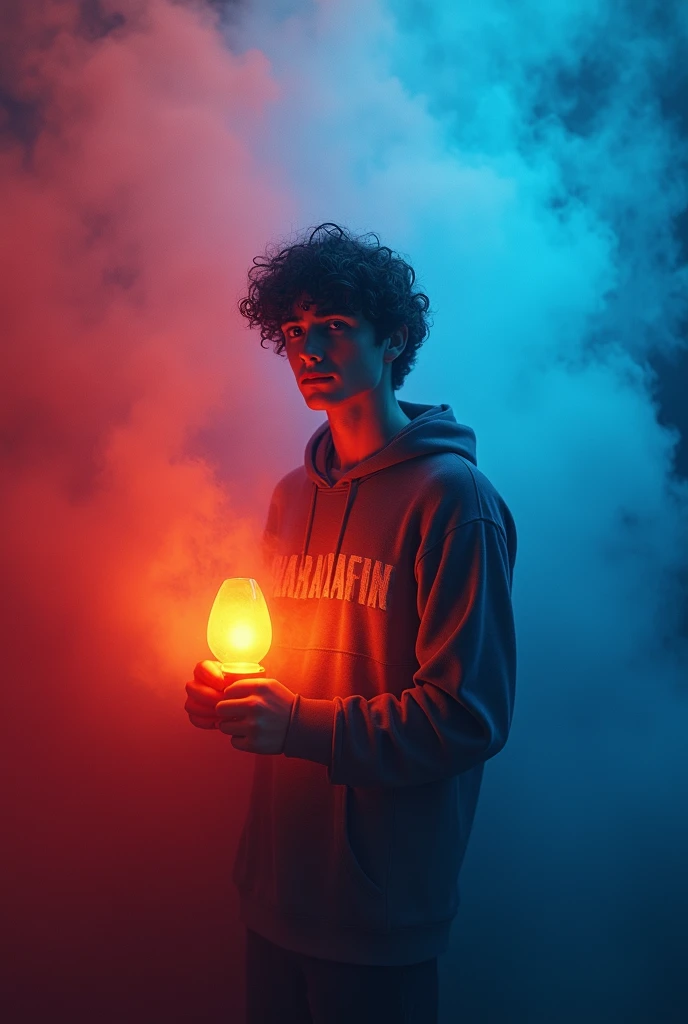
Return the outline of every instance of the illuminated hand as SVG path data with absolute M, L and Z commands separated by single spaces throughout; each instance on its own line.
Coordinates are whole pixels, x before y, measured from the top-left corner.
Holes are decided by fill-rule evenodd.
M 217 704 L 222 698 L 224 689 L 227 684 L 217 661 L 206 660 L 195 665 L 193 681 L 186 684 L 187 699 L 184 707 L 192 724 L 199 728 L 206 729 L 215 729 L 219 727 L 221 721 L 215 710 Z
M 263 754 L 280 754 L 283 750 L 288 728 L 292 706 L 296 695 L 276 679 L 260 677 L 252 677 L 233 681 L 224 690 L 224 699 L 216 705 L 215 714 L 221 717 L 220 731 L 232 737 L 232 744 L 236 749 Z

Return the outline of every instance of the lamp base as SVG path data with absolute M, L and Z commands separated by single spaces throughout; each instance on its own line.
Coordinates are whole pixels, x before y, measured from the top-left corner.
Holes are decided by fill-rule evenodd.
M 234 662 L 230 663 L 221 663 L 220 668 L 224 676 L 246 677 L 257 676 L 265 673 L 265 668 L 259 664 L 246 662 Z

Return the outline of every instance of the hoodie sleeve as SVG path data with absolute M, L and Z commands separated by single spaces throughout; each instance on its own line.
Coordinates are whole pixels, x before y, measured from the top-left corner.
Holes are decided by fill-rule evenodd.
M 462 773 L 496 755 L 506 743 L 513 713 L 516 670 L 516 645 L 511 593 L 516 542 L 510 558 L 505 533 L 495 521 L 479 518 L 453 528 L 416 561 L 418 611 L 420 622 L 415 652 L 419 666 L 400 698 L 386 691 L 368 700 L 358 695 L 330 700 L 312 699 L 297 695 L 284 748 L 284 755 L 303 758 L 327 765 L 330 784 L 391 787 L 419 785 Z

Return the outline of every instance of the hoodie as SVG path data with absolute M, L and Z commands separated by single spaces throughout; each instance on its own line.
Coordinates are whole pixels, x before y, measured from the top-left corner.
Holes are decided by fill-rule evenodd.
M 334 480 L 329 468 L 334 452 L 329 424 L 322 424 L 307 443 L 304 465 L 283 476 L 274 489 L 264 530 L 262 587 L 272 619 L 273 643 L 264 663 L 267 677 L 276 678 L 296 694 L 282 754 L 256 755 L 249 807 L 233 867 L 244 925 L 293 952 L 342 962 L 390 966 L 416 963 L 444 953 L 460 902 L 458 878 L 474 818 L 485 762 L 504 748 L 513 716 L 516 668 L 516 645 L 511 593 L 517 541 L 513 518 L 500 494 L 477 468 L 475 432 L 456 421 L 450 406 L 398 402 L 411 421 L 381 449 Z

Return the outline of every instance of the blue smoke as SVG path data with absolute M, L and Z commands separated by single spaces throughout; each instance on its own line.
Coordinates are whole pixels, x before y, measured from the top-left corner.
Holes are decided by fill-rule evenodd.
M 479 464 L 505 496 L 520 529 L 514 597 L 520 646 L 515 724 L 505 752 L 487 766 L 482 800 L 461 881 L 462 905 L 441 971 L 443 1020 L 508 1024 L 677 1021 L 688 1019 L 685 967 L 688 844 L 686 735 L 688 691 L 688 484 L 675 473 L 678 431 L 659 422 L 654 358 L 673 359 L 685 352 L 687 274 L 677 234 L 678 218 L 686 208 L 688 144 L 660 101 L 681 69 L 688 33 L 687 7 L 559 0 L 487 0 L 481 5 L 396 0 L 386 3 L 257 4 L 227 31 L 233 48 L 255 46 L 267 53 L 282 94 L 254 142 L 259 160 L 290 183 L 299 217 L 275 226 L 275 237 L 326 219 L 378 233 L 384 242 L 408 256 L 433 304 L 435 325 L 400 398 L 446 403 L 477 432 Z
M 25 203 L 25 226 L 11 237 L 5 280 L 24 319 L 8 349 L 6 444 L 4 663 L 5 777 L 18 785 L 4 816 L 8 890 L 3 984 L 13 988 L 25 1019 L 49 1019 L 68 998 L 72 1020 L 211 1019 L 238 1006 L 241 958 L 233 952 L 220 892 L 242 813 L 239 760 L 202 745 L 183 720 L 181 679 L 158 678 L 164 702 L 138 686 L 149 623 L 107 617 L 99 581 L 116 560 L 130 575 L 121 601 L 162 593 L 149 582 L 164 561 L 191 609 L 203 604 L 192 588 L 232 527 L 220 497 L 257 515 L 258 475 L 292 469 L 318 419 L 305 409 L 286 364 L 227 325 L 235 274 L 266 241 L 326 220 L 369 231 L 409 258 L 434 306 L 434 326 L 400 398 L 449 404 L 477 432 L 479 465 L 503 494 L 516 518 L 519 540 L 514 593 L 519 655 L 515 724 L 506 749 L 489 764 L 461 881 L 462 903 L 442 972 L 442 1024 L 674 1024 L 688 1019 L 685 978 L 688 643 L 688 484 L 677 471 L 678 431 L 662 423 L 656 366 L 686 359 L 686 269 L 677 229 L 686 224 L 688 143 L 675 110 L 687 81 L 688 6 L 665 0 L 488 0 L 464 5 L 446 0 L 265 0 L 221 4 L 227 48 L 240 56 L 251 46 L 267 55 L 278 96 L 273 100 L 264 61 L 230 62 L 201 0 L 85 0 L 67 4 L 41 0 L 14 43 L 15 1 L 1 28 L 5 196 Z M 225 488 L 187 470 L 177 451 L 188 432 L 204 458 L 227 470 Z M 205 435 L 197 436 L 227 374 L 228 400 Z M 71 603 L 59 570 L 79 564 Z M 62 501 L 62 462 L 79 485 Z M 150 522 L 175 541 L 157 549 Z M 203 15 L 203 32 L 191 31 L 191 10 Z M 685 410 L 688 378 L 675 386 Z M 99 305 L 113 315 L 100 332 Z

